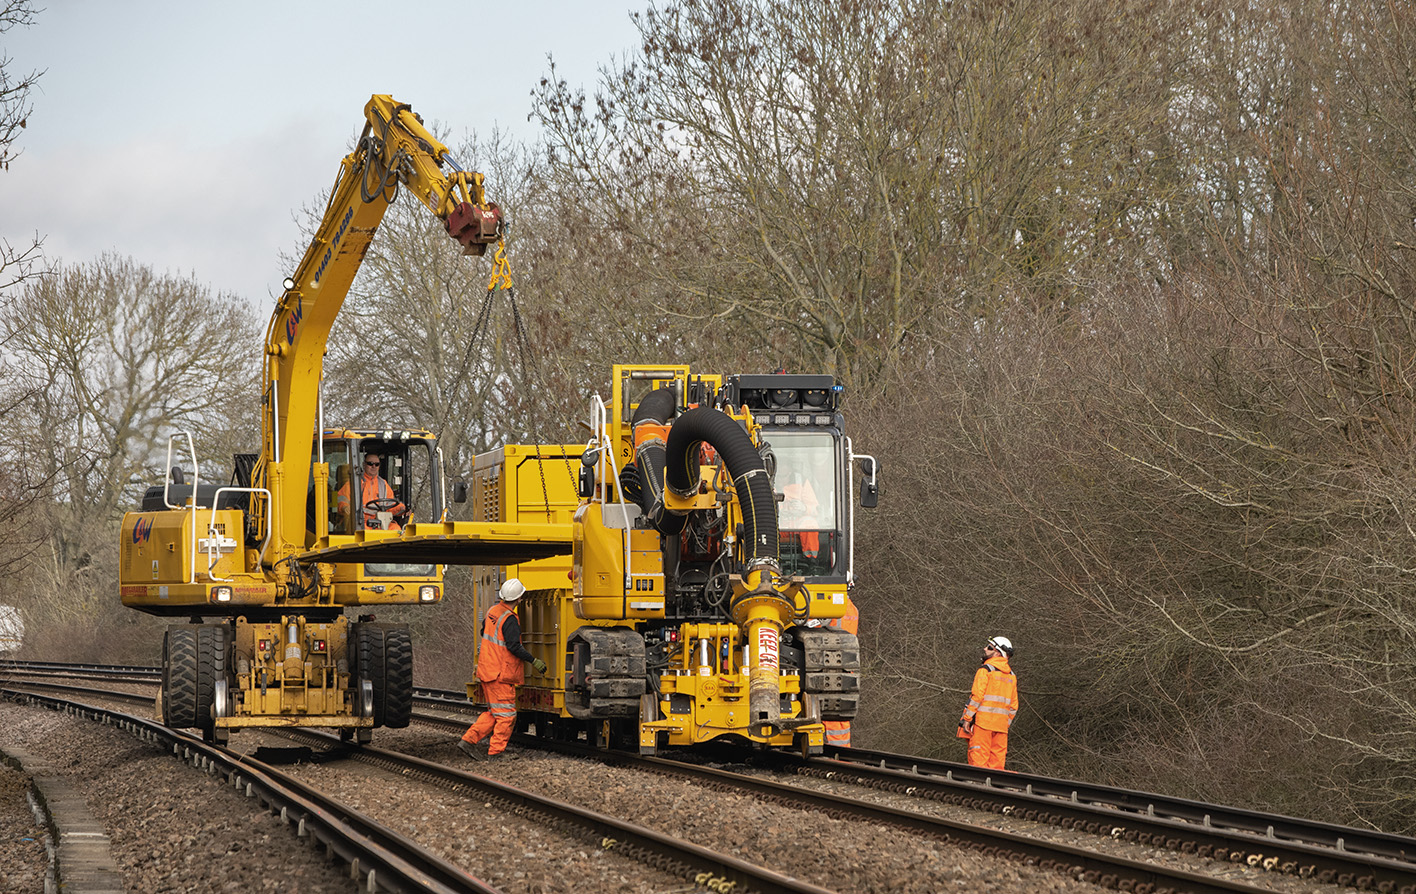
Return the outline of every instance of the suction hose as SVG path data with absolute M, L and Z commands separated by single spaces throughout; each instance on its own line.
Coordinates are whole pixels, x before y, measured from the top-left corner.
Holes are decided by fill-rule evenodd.
M 778 525 L 775 494 L 763 459 L 742 426 L 727 414 L 711 408 L 693 408 L 677 418 L 671 426 L 666 445 L 666 487 L 677 496 L 689 498 L 699 489 L 699 442 L 708 442 L 718 451 L 732 478 L 744 519 L 743 541 L 748 555 L 744 579 L 747 589 L 732 602 L 732 620 L 742 627 L 753 652 L 749 667 L 749 707 L 754 731 L 766 740 L 779 732 L 780 710 L 779 681 L 781 634 L 793 612 L 792 604 L 772 586 L 780 571 Z
M 727 467 L 737 490 L 738 500 L 743 510 L 749 569 L 769 564 L 774 575 L 780 568 L 777 512 L 774 491 L 762 457 L 741 425 L 729 416 L 712 408 L 697 408 L 688 411 L 673 422 L 666 445 L 667 461 L 666 477 L 668 488 L 680 497 L 691 497 L 697 490 L 699 482 L 698 442 L 707 442 L 715 448 Z
M 641 488 L 637 500 L 644 515 L 662 534 L 671 536 L 681 532 L 686 522 L 686 516 L 665 516 L 663 504 L 665 458 L 665 436 L 669 430 L 668 423 L 676 409 L 675 393 L 666 389 L 656 389 L 644 398 L 636 409 L 631 421 L 635 445 L 634 465 L 638 467 Z

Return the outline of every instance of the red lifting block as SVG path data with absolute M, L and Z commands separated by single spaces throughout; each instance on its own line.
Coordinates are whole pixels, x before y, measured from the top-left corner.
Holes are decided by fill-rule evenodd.
M 487 245 L 497 242 L 499 228 L 502 218 L 502 210 L 494 203 L 490 203 L 485 207 L 476 206 L 465 202 L 459 204 L 449 216 L 446 222 L 447 231 L 463 245 L 463 254 L 484 255 Z

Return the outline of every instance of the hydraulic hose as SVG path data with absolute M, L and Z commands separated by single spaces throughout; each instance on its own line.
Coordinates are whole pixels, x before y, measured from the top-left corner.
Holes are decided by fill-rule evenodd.
M 780 567 L 777 512 L 774 492 L 763 458 L 740 423 L 719 410 L 708 408 L 694 408 L 677 417 L 670 429 L 666 447 L 666 478 L 668 488 L 680 497 L 689 497 L 696 492 L 699 482 L 698 443 L 710 443 L 722 458 L 733 480 L 743 512 L 749 566 L 770 564 L 774 573 Z

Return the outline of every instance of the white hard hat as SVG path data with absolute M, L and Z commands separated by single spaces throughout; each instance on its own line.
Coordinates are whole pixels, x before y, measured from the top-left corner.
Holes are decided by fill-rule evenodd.
M 988 645 L 1010 657 L 1013 655 L 1014 649 L 1011 642 L 1007 637 L 1001 636 L 994 636 L 989 640 Z
M 514 602 L 521 599 L 526 590 L 525 586 L 516 578 L 510 578 L 501 585 L 499 593 L 501 601 L 508 602 Z

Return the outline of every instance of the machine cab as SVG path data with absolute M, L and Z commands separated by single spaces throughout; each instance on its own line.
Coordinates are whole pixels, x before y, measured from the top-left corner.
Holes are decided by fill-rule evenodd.
M 725 402 L 749 408 L 771 450 L 767 468 L 772 474 L 778 505 L 781 570 L 785 575 L 803 577 L 818 583 L 845 583 L 849 569 L 847 483 L 848 468 L 842 418 L 837 409 L 838 390 L 831 375 L 732 375 L 724 381 Z
M 382 431 L 326 430 L 313 456 L 310 504 L 311 530 L 316 539 L 331 538 L 331 542 L 362 531 L 400 531 L 414 522 L 440 521 L 443 513 L 442 485 L 435 437 L 426 431 Z M 365 569 L 370 573 L 424 574 L 432 572 L 401 565 L 385 567 L 371 564 Z M 320 518 L 319 500 L 314 499 L 322 467 L 328 471 L 324 489 L 324 517 Z
M 780 556 L 783 574 L 817 579 L 843 577 L 841 540 L 844 528 L 839 498 L 840 456 L 839 433 L 826 430 L 769 430 L 765 432 L 775 458 L 774 487 L 779 503 Z
M 360 530 L 400 530 L 412 521 L 437 521 L 443 514 L 435 438 L 428 432 L 372 432 L 345 430 L 325 431 L 312 465 L 328 465 L 327 517 L 319 534 L 352 534 Z

